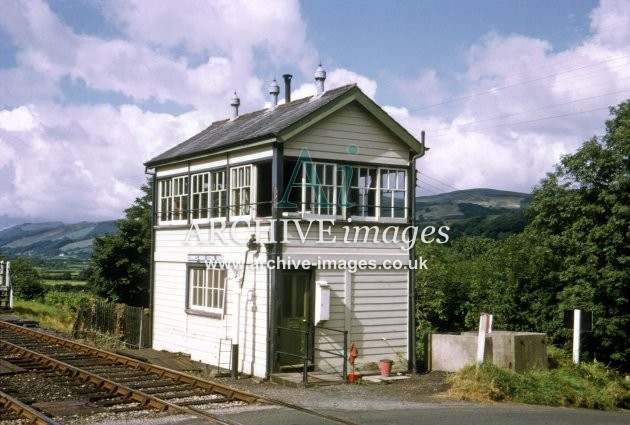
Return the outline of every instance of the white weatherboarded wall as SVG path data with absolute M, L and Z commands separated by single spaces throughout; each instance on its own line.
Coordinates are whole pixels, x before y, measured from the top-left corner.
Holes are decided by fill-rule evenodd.
M 243 270 L 239 266 L 244 260 L 246 248 L 244 243 L 210 243 L 206 240 L 199 241 L 189 234 L 189 229 L 161 229 L 156 231 L 155 246 L 155 279 L 153 299 L 154 310 L 153 327 L 153 348 L 166 351 L 189 353 L 192 359 L 213 365 L 218 365 L 219 341 L 233 335 L 235 289 L 240 283 Z M 247 268 L 241 297 L 239 353 L 239 372 L 265 377 L 266 369 L 267 309 L 267 269 L 254 270 Z M 193 254 L 219 254 L 223 260 L 236 262 L 227 270 L 228 288 L 226 295 L 225 315 L 221 318 L 212 317 L 186 312 L 187 256 Z M 251 235 L 248 227 L 242 226 L 237 229 L 237 239 L 246 240 Z M 221 360 L 222 366 L 228 366 L 229 347 Z M 205 235 L 203 226 L 200 235 Z M 250 253 L 248 263 L 254 254 Z M 259 255 L 264 257 L 264 249 Z
M 344 243 L 345 224 L 332 226 L 330 234 L 326 233 L 325 240 L 337 239 L 336 243 L 318 243 L 319 233 L 314 227 L 302 243 L 297 232 L 288 232 L 293 243 L 283 245 L 284 258 L 290 258 L 296 261 L 308 260 L 315 265 L 315 281 L 325 281 L 331 286 L 330 319 L 319 324 L 324 327 L 349 331 L 348 348 L 353 340 L 359 350 L 359 356 L 354 364 L 359 367 L 374 366 L 381 358 L 389 358 L 397 362 L 398 368 L 406 369 L 408 349 L 408 316 L 409 272 L 407 267 L 409 256 L 408 250 L 399 249 L 402 244 L 376 242 Z M 343 337 L 340 333 L 316 328 L 315 348 L 341 353 L 343 349 Z M 315 349 L 315 366 L 321 370 L 341 372 L 345 359 Z M 350 270 L 348 261 L 360 261 L 371 262 L 375 270 Z M 406 266 L 398 270 L 385 270 L 395 260 Z M 332 264 L 339 264 L 345 260 L 344 267 L 330 268 Z M 389 225 L 369 224 L 379 227 L 381 231 Z M 331 261 L 324 267 L 327 260 Z

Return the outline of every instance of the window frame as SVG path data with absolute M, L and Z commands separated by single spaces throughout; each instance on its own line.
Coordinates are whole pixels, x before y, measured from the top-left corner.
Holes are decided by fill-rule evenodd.
M 229 178 L 228 211 L 231 222 L 234 219 L 250 219 L 255 215 L 256 195 L 256 167 L 251 164 L 241 164 L 232 166 L 228 168 Z M 234 198 L 235 191 L 239 192 L 239 202 L 243 197 L 244 190 L 248 188 L 248 199 L 246 203 L 241 202 L 237 205 Z M 243 170 L 242 180 L 246 180 L 247 174 L 247 169 L 249 172 L 249 184 L 242 184 L 238 171 Z M 233 178 L 235 172 L 237 185 L 235 185 Z
M 350 184 L 350 193 L 355 190 L 361 190 L 363 189 L 368 191 L 367 196 L 369 202 L 369 192 L 374 191 L 374 204 L 372 205 L 367 204 L 362 208 L 373 208 L 374 214 L 368 215 L 356 214 L 352 214 L 348 212 L 347 217 L 357 221 L 377 221 L 379 218 L 380 205 L 379 204 L 379 195 L 380 193 L 378 183 L 379 167 L 364 165 L 352 165 L 353 177 L 352 175 L 354 181 L 356 170 L 361 170 L 366 172 L 368 176 L 372 170 L 374 174 L 372 181 L 372 185 L 367 187 L 362 187 L 358 179 L 357 180 L 357 185 Z M 354 206 L 346 209 L 351 211 Z
M 302 177 L 301 212 L 304 217 L 314 217 L 327 219 L 343 218 L 343 209 L 338 205 L 339 183 L 339 178 L 340 170 L 337 163 L 320 161 L 314 161 L 310 162 L 303 162 L 302 167 Z M 318 175 L 318 182 L 323 189 L 332 188 L 332 197 L 327 196 L 327 200 L 331 205 L 330 207 L 318 205 L 314 208 L 310 207 L 315 203 L 316 197 L 312 186 L 306 186 L 307 180 L 310 184 L 314 183 L 308 173 L 307 168 L 307 164 L 314 167 L 315 175 Z M 325 185 L 322 181 L 317 170 L 318 165 L 324 168 L 324 176 L 326 176 L 325 171 L 325 167 L 332 166 L 331 176 L 333 181 L 329 183 L 325 178 Z M 319 212 L 325 208 L 331 208 L 332 212 L 328 214 Z
M 189 174 L 191 183 L 190 188 L 191 207 L 190 208 L 190 219 L 192 223 L 207 223 L 211 221 L 223 221 L 227 220 L 227 190 L 226 180 L 227 168 L 215 168 Z M 203 200 L 205 194 L 205 205 L 201 206 L 205 216 L 200 216 L 199 211 L 195 211 L 196 202 L 195 197 L 197 196 Z M 204 175 L 208 176 L 205 187 L 202 191 L 198 191 L 198 185 L 195 184 L 195 180 Z M 219 200 L 218 206 L 213 206 L 213 201 L 216 195 Z M 215 189 L 217 179 L 220 180 L 221 189 Z M 224 214 L 213 216 L 216 210 Z M 217 177 L 222 174 L 222 177 Z M 224 194 L 222 198 L 221 193 Z
M 312 218 L 335 219 L 371 222 L 404 223 L 408 221 L 409 217 L 408 186 L 409 172 L 408 168 L 392 165 L 379 167 L 366 163 L 345 164 L 341 163 L 318 161 L 313 160 L 310 164 L 317 169 L 317 165 L 334 166 L 333 174 L 335 182 L 331 185 L 325 185 L 318 176 L 319 183 L 326 187 L 333 187 L 333 193 L 334 199 L 328 199 L 333 205 L 333 214 L 322 214 L 309 207 L 313 198 L 313 188 L 306 183 L 313 184 L 312 180 L 307 174 L 307 162 L 302 163 L 302 169 L 299 174 L 301 178 L 299 201 L 297 212 L 304 218 Z M 357 170 L 365 171 L 366 175 L 373 171 L 372 186 L 367 188 L 368 192 L 374 192 L 374 205 L 367 204 L 366 208 L 373 208 L 374 215 L 359 215 L 350 213 L 353 207 L 341 207 L 338 202 L 339 193 L 342 189 L 342 166 L 351 165 L 354 179 Z M 396 177 L 401 171 L 404 175 L 401 188 L 396 179 L 394 188 L 382 187 L 381 176 L 383 172 L 395 173 Z M 387 191 L 394 193 L 402 193 L 404 200 L 403 207 L 397 207 L 393 196 L 389 206 L 385 207 L 383 193 Z M 396 208 L 402 208 L 403 213 L 402 217 L 395 217 Z M 362 188 L 358 185 L 353 185 L 351 180 L 349 192 Z M 391 214 L 383 215 L 383 208 L 390 208 Z
M 222 319 L 225 314 L 228 290 L 228 276 L 227 269 L 215 267 L 207 267 L 203 265 L 195 264 L 187 266 L 186 289 L 186 312 L 190 314 L 200 314 Z M 202 276 L 203 280 L 200 285 L 196 279 Z M 213 302 L 215 294 L 218 297 L 217 302 Z M 208 296 L 212 305 L 208 305 Z M 215 281 L 217 277 L 219 281 Z M 194 291 L 198 291 L 197 295 Z
M 158 189 L 157 218 L 159 224 L 165 223 L 172 224 L 184 224 L 188 222 L 189 210 L 189 205 L 188 205 L 190 189 L 189 180 L 189 174 L 165 177 L 158 179 Z M 182 185 L 185 193 L 179 193 L 177 189 L 181 180 L 183 184 Z M 179 201 L 180 208 L 175 209 L 176 200 Z M 166 187 L 168 195 L 164 194 Z M 176 214 L 181 218 L 175 219 Z M 166 210 L 163 209 L 166 205 Z
M 380 220 L 395 221 L 406 221 L 408 218 L 408 174 L 406 169 L 394 167 L 378 167 L 378 172 L 377 176 L 378 184 L 378 212 L 377 214 Z M 403 217 L 396 217 L 396 210 L 400 208 L 396 206 L 396 193 L 402 193 L 403 203 L 402 209 L 403 211 Z M 382 194 L 387 191 L 388 191 L 392 194 L 389 206 L 385 206 L 383 203 L 383 198 Z M 383 186 L 382 172 L 384 172 L 388 173 L 388 181 L 386 189 Z M 398 181 L 398 172 L 404 172 L 402 184 Z M 383 209 L 388 208 L 391 212 L 391 214 L 387 216 L 383 215 Z M 394 173 L 394 187 L 391 187 L 391 173 Z

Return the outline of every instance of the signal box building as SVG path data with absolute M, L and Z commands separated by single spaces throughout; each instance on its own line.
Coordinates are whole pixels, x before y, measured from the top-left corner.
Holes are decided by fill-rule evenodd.
M 414 296 L 413 243 L 414 163 L 424 152 L 424 146 L 353 84 L 324 91 L 325 72 L 319 67 L 316 73 L 317 93 L 311 97 L 290 101 L 290 76 L 285 76 L 286 103 L 277 106 L 278 84 L 271 84 L 272 107 L 243 115 L 238 115 L 239 98 L 232 98 L 232 118 L 212 123 L 208 128 L 144 164 L 154 176 L 154 210 L 152 280 L 153 349 L 187 353 L 194 360 L 264 378 L 289 366 L 305 364 L 317 370 L 341 373 L 352 342 L 359 351 L 354 365 L 364 371 L 386 357 L 395 361 L 395 367 L 405 370 L 412 368 L 415 361 Z M 347 337 L 347 349 L 344 353 L 344 333 Z

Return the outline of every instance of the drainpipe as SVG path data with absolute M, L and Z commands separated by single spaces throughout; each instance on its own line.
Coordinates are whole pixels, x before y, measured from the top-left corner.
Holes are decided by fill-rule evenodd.
M 284 158 L 282 141 L 276 140 L 273 148 L 272 171 L 272 218 L 273 228 L 269 235 L 269 241 L 266 245 L 267 260 L 273 260 L 277 265 L 282 253 L 282 230 L 281 226 L 282 210 L 278 207 L 277 203 L 283 196 L 283 176 Z M 275 351 L 277 344 L 277 327 L 279 312 L 279 304 L 277 295 L 282 276 L 277 266 L 268 270 L 267 329 L 267 350 L 266 379 L 269 379 L 276 365 L 275 356 Z
M 150 282 L 149 293 L 149 310 L 150 324 L 148 341 L 150 341 L 149 347 L 152 347 L 152 341 L 154 317 L 154 297 L 155 291 L 154 287 L 155 275 L 154 265 L 155 255 L 155 239 L 157 219 L 157 206 L 158 202 L 157 195 L 158 191 L 157 178 L 157 174 L 155 169 L 151 169 L 145 168 L 145 174 L 152 176 L 152 203 L 151 226 L 151 243 L 150 266 L 149 270 L 150 274 L 149 278 Z M 146 347 L 138 347 L 141 349 Z
M 409 301 L 409 333 L 408 342 L 409 346 L 408 351 L 408 367 L 415 372 L 417 371 L 416 344 L 416 322 L 415 318 L 416 298 L 416 279 L 415 269 L 410 268 L 409 273 L 410 286 Z M 410 221 L 411 225 L 415 225 L 415 218 L 416 210 L 415 206 L 416 180 L 416 160 L 424 156 L 429 149 L 425 147 L 425 131 L 421 131 L 421 147 L 420 152 L 411 158 L 411 175 L 409 179 L 409 183 L 410 193 L 409 197 L 410 201 Z M 416 249 L 415 245 L 409 250 L 410 260 L 412 263 L 416 258 Z
M 238 379 L 239 346 L 240 338 L 240 323 L 241 301 L 241 294 L 244 283 L 247 266 L 247 262 L 249 251 L 255 251 L 256 255 L 260 249 L 260 243 L 256 241 L 255 235 L 251 235 L 250 239 L 248 240 L 247 245 L 240 284 L 235 293 L 235 301 L 236 305 L 233 332 L 232 350 L 231 355 L 232 360 L 231 371 L 231 379 Z

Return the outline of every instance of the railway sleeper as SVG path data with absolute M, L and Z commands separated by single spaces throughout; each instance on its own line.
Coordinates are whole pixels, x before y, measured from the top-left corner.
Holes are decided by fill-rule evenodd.
M 176 386 L 180 384 L 172 381 L 163 381 L 147 380 L 145 381 L 141 381 L 134 383 L 129 383 L 125 385 L 131 388 L 140 390 L 161 387 Z
M 211 404 L 217 404 L 224 403 L 233 402 L 236 400 L 221 397 L 221 398 L 202 400 L 189 400 L 178 402 L 174 402 L 176 405 L 185 407 L 186 406 L 204 405 Z
M 156 394 L 173 394 L 185 392 L 191 392 L 195 394 L 208 394 L 201 389 L 191 387 L 187 385 L 178 385 L 176 386 L 160 387 L 148 388 L 142 391 L 145 393 L 153 395 Z
M 146 373 L 140 374 L 117 374 L 113 376 L 101 373 L 99 375 L 107 378 L 119 383 L 150 381 L 155 382 L 160 378 L 152 375 L 147 375 Z
M 147 375 L 147 372 L 139 370 L 127 368 L 123 366 L 113 364 L 107 367 L 103 367 L 98 369 L 93 369 L 94 373 L 106 374 L 114 376 L 118 375 L 131 376 L 135 375 L 140 376 Z
M 123 407 L 117 408 L 111 407 L 113 408 L 108 408 L 105 410 L 109 413 L 123 413 L 128 412 L 145 410 L 149 409 L 149 407 L 137 406 L 131 406 L 127 407 Z
M 115 398 L 105 399 L 94 402 L 100 406 L 108 408 L 112 406 L 130 404 L 137 404 L 137 401 L 136 401 L 121 397 L 117 397 Z
M 209 394 L 193 390 L 188 391 L 182 391 L 165 393 L 157 394 L 153 394 L 159 399 L 168 401 L 172 400 L 183 399 L 191 397 L 200 397 L 207 396 Z

